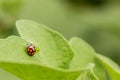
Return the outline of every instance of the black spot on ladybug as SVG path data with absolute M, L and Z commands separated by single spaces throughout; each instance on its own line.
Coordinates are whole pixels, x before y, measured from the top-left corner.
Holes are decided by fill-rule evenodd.
M 29 56 L 33 56 L 36 52 L 36 50 L 35 46 L 34 46 L 31 44 L 27 44 L 27 52 Z

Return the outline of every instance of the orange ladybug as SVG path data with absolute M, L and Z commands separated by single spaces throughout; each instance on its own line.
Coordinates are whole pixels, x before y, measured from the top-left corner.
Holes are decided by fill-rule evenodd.
M 36 50 L 35 46 L 34 46 L 31 44 L 27 44 L 27 52 L 29 56 L 33 56 L 36 52 Z

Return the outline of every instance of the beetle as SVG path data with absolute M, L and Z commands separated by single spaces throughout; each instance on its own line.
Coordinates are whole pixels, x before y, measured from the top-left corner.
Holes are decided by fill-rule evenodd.
M 33 56 L 36 52 L 36 47 L 31 44 L 27 44 L 27 52 L 29 56 Z

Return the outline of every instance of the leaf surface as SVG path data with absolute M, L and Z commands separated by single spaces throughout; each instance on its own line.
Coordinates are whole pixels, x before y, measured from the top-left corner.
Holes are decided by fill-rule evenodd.
M 120 68 L 115 62 L 108 58 L 102 55 L 98 54 L 96 54 L 96 57 L 100 60 L 107 71 L 111 80 L 120 80 Z
M 97 75 L 97 77 L 101 80 L 108 80 L 107 77 L 106 73 L 103 67 L 97 59 L 95 55 L 96 55 L 96 53 L 92 47 L 83 40 L 77 37 L 73 37 L 75 38 L 71 38 L 70 43 L 73 49 L 74 49 L 75 55 L 71 63 L 71 69 L 75 68 L 76 69 L 81 69 L 79 68 L 84 67 L 89 63 L 95 63 L 95 66 L 93 70 L 95 71 L 92 71 L 96 73 L 93 75 Z
M 52 80 L 74 80 L 80 73 L 84 71 L 85 70 L 73 71 L 69 71 L 61 69 L 53 68 L 48 66 L 44 64 L 44 61 L 42 61 L 40 53 L 37 53 L 33 56 L 29 56 L 26 51 L 26 45 L 28 42 L 24 40 L 19 37 L 13 36 L 10 37 L 6 39 L 0 39 L 0 67 L 13 74 L 19 77 L 23 80 L 49 80 L 47 79 Z

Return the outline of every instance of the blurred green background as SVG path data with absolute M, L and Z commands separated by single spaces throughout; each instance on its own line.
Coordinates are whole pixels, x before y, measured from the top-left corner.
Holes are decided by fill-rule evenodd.
M 18 35 L 15 25 L 16 20 L 21 19 L 28 19 L 33 20 L 46 25 L 55 30 L 59 32 L 63 35 L 69 40 L 71 37 L 78 36 L 82 38 L 86 41 L 91 45 L 93 46 L 93 47 L 96 51 L 97 52 L 109 57 L 119 64 L 120 66 L 120 1 L 118 0 L 0 0 L 0 38 L 5 38 L 9 36 L 10 35 Z

